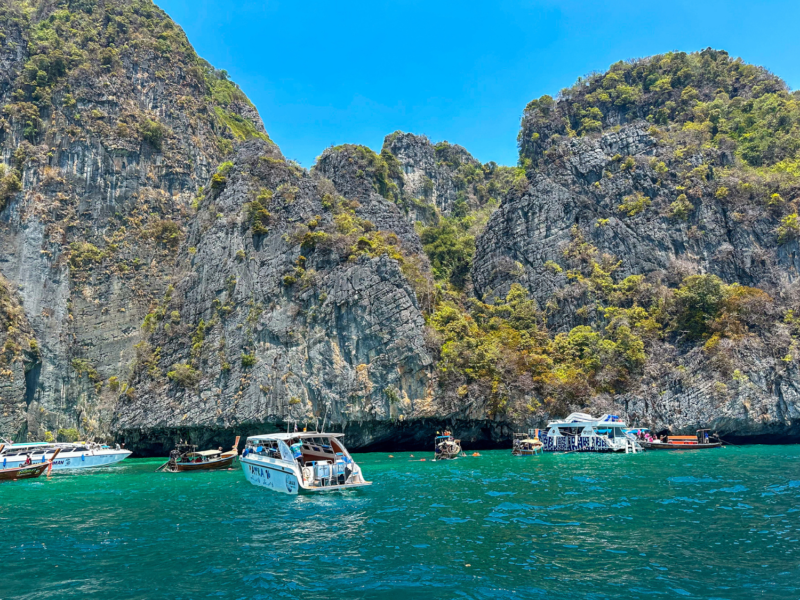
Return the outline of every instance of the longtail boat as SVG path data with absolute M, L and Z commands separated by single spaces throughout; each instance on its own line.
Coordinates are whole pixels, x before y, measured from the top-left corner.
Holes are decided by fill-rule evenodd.
M 452 460 L 464 455 L 461 445 L 461 440 L 455 439 L 449 431 L 445 431 L 435 437 L 434 448 L 434 461 L 441 460 Z
M 50 471 L 52 467 L 53 461 L 59 453 L 61 449 L 57 449 L 50 459 L 40 463 L 33 463 L 17 467 L 5 469 L 0 469 L 0 481 L 12 481 L 24 479 L 31 479 L 38 478 L 46 470 Z M 2 449 L 2 445 L 0 445 L 0 452 Z
M 712 441 L 712 437 L 708 429 L 701 429 L 697 431 L 695 436 L 685 436 L 681 435 L 677 436 L 669 436 L 666 442 L 662 441 L 655 441 L 651 442 L 639 441 L 639 444 L 647 450 L 691 450 L 717 448 L 722 446 L 722 441 Z
M 539 429 L 530 429 L 528 433 L 513 433 L 512 456 L 534 456 L 543 452 L 543 444 L 539 438 Z
M 231 451 L 223 452 L 222 449 L 198 451 L 196 445 L 182 443 L 177 445 L 175 449 L 171 451 L 168 462 L 160 466 L 156 471 L 164 470 L 172 472 L 201 471 L 227 469 L 231 467 L 233 461 L 238 455 L 238 447 L 239 439 L 238 435 Z

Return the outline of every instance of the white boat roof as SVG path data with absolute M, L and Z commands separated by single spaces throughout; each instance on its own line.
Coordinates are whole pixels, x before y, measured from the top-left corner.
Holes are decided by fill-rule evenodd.
M 585 413 L 571 413 L 566 419 L 550 421 L 547 426 L 549 428 L 553 426 L 586 426 L 590 425 L 595 426 L 599 425 L 621 427 L 627 427 L 626 422 L 616 415 L 605 414 L 598 418 L 592 416 Z
M 320 438 L 318 437 L 338 438 L 343 437 L 344 433 L 303 432 L 296 432 L 294 433 L 278 433 L 257 435 L 248 437 L 247 441 L 285 441 L 293 439 Z
M 52 446 L 54 443 L 44 442 L 28 442 L 26 443 L 13 443 L 7 446 L 9 448 L 18 448 L 31 447 Z

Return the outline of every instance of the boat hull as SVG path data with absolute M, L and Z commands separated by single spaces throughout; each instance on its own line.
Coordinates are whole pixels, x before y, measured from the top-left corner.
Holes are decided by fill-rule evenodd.
M 279 464 L 266 461 L 252 461 L 242 458 L 240 462 L 246 478 L 251 484 L 269 489 L 273 491 L 290 495 L 296 495 L 300 493 L 300 488 L 297 475 L 291 468 Z
M 625 446 L 616 447 L 606 439 L 598 437 L 591 438 L 573 437 L 560 437 L 554 438 L 544 434 L 541 439 L 543 443 L 542 451 L 550 453 L 573 452 L 625 452 Z
M 644 448 L 648 450 L 693 450 L 717 448 L 722 446 L 721 442 L 710 443 L 682 444 L 665 443 L 641 442 L 638 443 Z
M 230 468 L 236 455 L 235 453 L 217 460 L 198 463 L 178 463 L 172 468 L 168 466 L 166 469 L 169 472 L 179 472 L 202 471 L 218 470 Z
M 11 481 L 38 478 L 48 467 L 50 463 L 40 464 L 20 467 L 11 469 L 6 469 L 0 470 L 0 482 L 5 481 Z
M 246 478 L 251 484 L 284 494 L 293 495 L 306 495 L 360 488 L 370 486 L 372 482 L 356 483 L 318 487 L 308 487 L 300 483 L 300 476 L 293 468 L 277 461 L 255 460 L 249 460 L 245 458 L 240 458 L 240 463 Z

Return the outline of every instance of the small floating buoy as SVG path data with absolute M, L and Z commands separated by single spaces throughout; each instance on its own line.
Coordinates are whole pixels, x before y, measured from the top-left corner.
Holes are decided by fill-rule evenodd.
M 394 458 L 394 456 L 393 455 L 389 455 L 389 458 Z
M 414 458 L 414 455 L 412 454 L 409 456 L 412 458 Z
M 482 456 L 477 452 L 475 452 L 471 455 L 474 457 L 478 457 Z

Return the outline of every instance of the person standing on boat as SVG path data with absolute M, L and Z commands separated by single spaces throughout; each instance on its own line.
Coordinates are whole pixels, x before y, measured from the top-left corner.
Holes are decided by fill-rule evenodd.
M 295 443 L 290 444 L 290 450 L 291 450 L 296 461 L 302 466 L 302 441 L 298 440 L 291 440 Z

